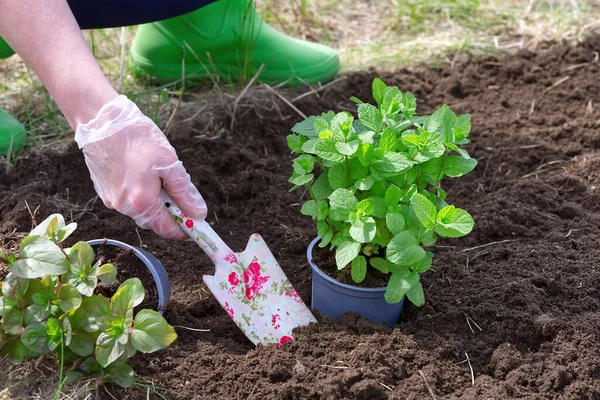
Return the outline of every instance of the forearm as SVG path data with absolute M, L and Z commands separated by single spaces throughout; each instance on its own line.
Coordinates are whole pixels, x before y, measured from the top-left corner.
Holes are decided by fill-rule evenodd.
M 11 46 L 33 69 L 55 100 L 73 129 L 80 123 L 85 123 L 96 116 L 97 112 L 105 104 L 118 96 L 102 72 L 92 54 L 66 1 L 67 0 L 0 0 L 0 34 Z

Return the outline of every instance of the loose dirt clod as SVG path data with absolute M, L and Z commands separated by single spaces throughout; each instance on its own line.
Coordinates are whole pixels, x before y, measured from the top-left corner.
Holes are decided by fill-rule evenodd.
M 393 329 L 373 324 L 352 314 L 333 319 L 320 317 L 319 324 L 302 328 L 295 333 L 296 341 L 276 349 L 252 346 L 211 296 L 203 293 L 202 273 L 212 273 L 211 262 L 200 254 L 194 243 L 166 241 L 147 231 L 139 232 L 145 246 L 164 263 L 172 282 L 172 298 L 166 317 L 172 325 L 210 329 L 204 333 L 178 328 L 179 338 L 169 350 L 134 357 L 134 367 L 141 377 L 190 399 L 245 398 L 251 399 L 384 398 L 422 399 L 427 398 L 599 398 L 600 392 L 600 195 L 597 188 L 600 183 L 600 110 L 586 105 L 600 103 L 600 62 L 567 71 L 570 78 L 543 95 L 543 90 L 561 79 L 565 68 L 586 62 L 600 46 L 600 38 L 591 38 L 574 48 L 557 45 L 542 47 L 537 54 L 521 53 L 512 56 L 457 59 L 453 68 L 380 74 L 384 81 L 414 94 L 426 113 L 446 102 L 458 113 L 471 113 L 473 124 L 471 154 L 482 162 L 468 180 L 450 180 L 444 188 L 459 207 L 472 211 L 476 223 L 474 233 L 459 241 L 445 240 L 435 247 L 434 267 L 422 277 L 427 301 L 421 309 L 406 305 L 400 325 Z M 208 218 L 235 250 L 243 249 L 249 233 L 261 233 L 304 300 L 310 303 L 310 273 L 304 252 L 314 234 L 312 221 L 299 213 L 300 193 L 289 193 L 290 155 L 284 138 L 299 117 L 282 102 L 279 106 L 285 117 L 258 108 L 236 116 L 235 130 L 211 141 L 194 138 L 211 123 L 201 115 L 186 121 L 183 109 L 174 125 L 172 143 L 218 219 Z M 0 172 L 0 237 L 7 242 L 21 236 L 32 227 L 25 201 L 41 216 L 66 211 L 48 199 L 69 189 L 71 203 L 86 204 L 95 194 L 80 152 L 73 145 L 66 153 L 36 152 L 9 173 Z M 368 101 L 374 73 L 353 74 L 316 96 L 297 97 L 303 92 L 283 92 L 302 113 L 314 114 L 328 107 L 335 111 L 355 108 L 348 98 L 351 94 Z M 98 203 L 80 217 L 76 240 L 106 237 L 139 244 L 135 223 Z M 119 399 L 146 399 L 146 390 L 121 391 L 109 389 Z M 222 126 L 230 126 L 231 119 L 221 115 Z M 168 398 L 179 398 L 169 391 Z

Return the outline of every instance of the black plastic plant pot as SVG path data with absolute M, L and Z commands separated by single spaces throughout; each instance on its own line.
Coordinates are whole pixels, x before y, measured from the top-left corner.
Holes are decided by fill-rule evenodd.
M 114 246 L 133 251 L 137 257 L 141 260 L 151 273 L 156 284 L 158 295 L 158 313 L 163 314 L 169 304 L 170 298 L 170 283 L 167 272 L 161 262 L 149 252 L 145 250 L 116 240 L 106 239 L 94 239 L 86 242 L 91 246 L 105 245 Z
M 324 273 L 313 261 L 313 250 L 321 238 L 317 237 L 310 244 L 307 251 L 307 257 L 312 270 L 312 308 L 329 317 L 336 317 L 345 312 L 354 312 L 376 323 L 384 323 L 391 326 L 398 322 L 402 309 L 404 298 L 398 303 L 394 304 L 387 303 L 384 297 L 386 289 L 385 287 L 371 288 L 358 287 L 342 283 Z

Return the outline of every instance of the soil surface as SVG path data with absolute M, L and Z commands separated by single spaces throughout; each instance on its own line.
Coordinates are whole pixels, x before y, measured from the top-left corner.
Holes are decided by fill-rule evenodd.
M 144 288 L 145 296 L 143 301 L 138 305 L 134 311 L 136 312 L 142 309 L 158 310 L 158 291 L 155 282 L 151 273 L 142 261 L 138 258 L 133 250 L 124 249 L 112 246 L 102 244 L 94 247 L 97 259 L 104 264 L 109 263 L 114 265 L 117 270 L 117 276 L 114 282 L 106 286 L 100 281 L 97 288 L 107 297 L 111 297 L 118 289 L 120 285 L 128 279 L 133 278 L 139 278 Z
M 252 346 L 202 284 L 202 274 L 211 273 L 214 267 L 194 243 L 166 241 L 147 231 L 139 231 L 144 246 L 163 262 L 171 277 L 172 295 L 166 317 L 177 329 L 180 338 L 167 350 L 135 357 L 132 364 L 142 378 L 170 391 L 161 393 L 167 398 L 226 399 L 442 399 L 600 399 L 600 162 L 600 63 L 593 62 L 600 47 L 597 37 L 577 46 L 547 45 L 534 54 L 526 51 L 504 57 L 464 58 L 446 69 L 354 74 L 317 96 L 308 96 L 294 103 L 305 114 L 356 109 L 348 98 L 353 95 L 369 101 L 371 81 L 376 75 L 417 97 L 420 113 L 430 112 L 445 102 L 459 113 L 472 113 L 471 153 L 480 163 L 467 179 L 449 180 L 444 184 L 450 202 L 472 213 L 477 225 L 467 238 L 438 242 L 432 269 L 423 276 L 426 304 L 419 309 L 407 304 L 400 322 L 393 330 L 348 314 L 332 319 L 319 316 L 319 323 L 297 330 L 294 341 L 277 349 Z M 310 272 L 304 251 L 316 233 L 312 221 L 300 214 L 301 192 L 288 192 L 291 165 L 285 137 L 299 117 L 282 102 L 268 98 L 253 109 L 238 111 L 234 129 L 213 140 L 199 134 L 219 121 L 229 128 L 232 119 L 225 115 L 202 115 L 180 122 L 170 138 L 210 208 L 209 220 L 230 246 L 241 251 L 252 232 L 261 233 L 303 299 L 310 305 Z M 32 227 L 25 200 L 33 210 L 39 205 L 38 220 L 55 211 L 79 218 L 75 240 L 109 237 L 134 244 L 140 243 L 134 222 L 92 200 L 95 194 L 80 152 L 74 146 L 63 153 L 33 152 L 12 173 L 0 173 L 0 237 L 4 247 L 11 247 Z M 108 388 L 116 398 L 146 398 L 146 389 L 124 391 Z M 180 327 L 211 330 L 204 333 Z

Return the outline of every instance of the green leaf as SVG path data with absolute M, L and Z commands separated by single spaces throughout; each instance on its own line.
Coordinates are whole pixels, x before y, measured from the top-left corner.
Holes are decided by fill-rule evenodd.
M 46 319 L 50 315 L 51 311 L 51 303 L 47 302 L 42 305 L 37 304 L 33 304 L 27 307 L 25 311 L 24 320 L 26 324 L 31 324 L 36 322 L 40 322 Z
M 323 159 L 326 160 L 339 163 L 345 161 L 345 156 L 339 153 L 334 142 L 330 141 L 320 142 L 315 145 L 314 149 L 316 154 Z
M 313 171 L 315 162 L 315 158 L 312 156 L 307 154 L 303 154 L 295 159 L 293 162 L 293 167 L 295 172 L 296 172 L 300 175 L 309 173 Z
M 455 238 L 464 236 L 471 232 L 474 226 L 473 218 L 464 210 L 451 206 L 447 206 L 439 211 L 437 217 L 437 223 L 435 229 L 436 233 L 443 237 Z
M 426 229 L 432 229 L 435 225 L 436 219 L 436 215 L 437 211 L 435 205 L 424 196 L 417 193 L 411 197 L 410 202 L 416 216 Z
M 368 198 L 359 202 L 356 211 L 358 215 L 363 216 L 368 216 L 372 214 L 375 208 L 375 205 L 373 200 L 369 198 Z
M 95 353 L 97 362 L 104 368 L 119 358 L 125 351 L 125 345 L 128 340 L 128 333 L 126 331 L 118 335 L 110 335 L 104 332 L 100 334 L 96 342 Z
M 385 202 L 387 206 L 390 206 L 395 207 L 399 202 L 403 194 L 402 190 L 398 187 L 392 184 L 388 188 L 385 195 Z
M 417 245 L 417 241 L 414 235 L 408 231 L 403 231 L 393 237 L 386 249 L 386 258 L 390 261 L 395 264 L 402 265 L 405 255 L 402 253 L 406 250 L 412 247 Z
M 71 224 L 66 225 L 63 227 L 59 227 L 56 237 L 57 237 L 57 241 L 60 243 L 67 239 L 76 229 L 78 224 L 74 223 L 69 223 Z
M 386 88 L 386 84 L 379 78 L 376 77 L 373 81 L 372 84 L 372 91 L 373 97 L 377 103 L 381 105 Z
M 404 229 L 405 223 L 404 218 L 401 213 L 397 212 L 389 212 L 386 216 L 386 224 L 391 233 L 395 235 L 399 233 Z
M 306 140 L 306 138 L 298 135 L 291 134 L 286 137 L 287 144 L 290 150 L 295 153 L 301 153 L 302 151 L 302 146 Z
M 66 272 L 68 268 L 68 261 L 58 246 L 51 241 L 45 238 L 36 236 L 29 236 L 21 241 L 20 246 L 19 259 L 11 265 L 11 270 L 17 277 L 26 278 L 37 278 L 46 275 L 60 275 Z
M 316 219 L 317 215 L 317 208 L 316 201 L 314 200 L 309 200 L 302 205 L 301 212 L 304 215 L 312 217 L 314 219 Z
M 336 164 L 331 167 L 328 172 L 328 176 L 329 182 L 330 187 L 334 189 L 345 188 L 347 183 L 348 176 L 348 172 L 347 168 L 346 163 L 339 163 L 341 164 Z
M 385 172 L 392 172 L 396 173 L 403 172 L 414 164 L 404 153 L 399 153 L 389 152 L 384 154 L 381 160 L 375 160 L 372 165 L 380 171 Z
M 11 340 L 4 344 L 0 349 L 0 356 L 6 357 L 9 363 L 14 364 L 18 364 L 24 361 L 27 355 L 27 347 L 23 344 L 21 340 Z
M 362 143 L 359 147 L 357 152 L 357 156 L 360 163 L 365 166 L 369 166 L 372 162 L 374 157 L 374 148 L 372 144 L 370 143 Z
M 362 243 L 366 243 L 371 242 L 374 238 L 376 234 L 376 224 L 373 218 L 367 217 L 356 226 L 353 225 L 350 229 L 349 232 L 352 238 L 358 242 Z
M 463 122 L 455 128 L 454 127 L 454 132 L 453 130 L 455 142 L 461 142 L 467 138 L 471 130 L 471 124 L 468 122 Z
M 303 143 L 301 149 L 301 151 L 306 152 L 304 153 L 316 154 L 316 148 L 317 144 L 321 143 L 322 141 L 321 139 L 317 137 L 317 138 L 310 139 Z
M 397 139 L 396 134 L 393 129 L 387 128 L 383 133 L 378 143 L 378 149 L 382 149 L 385 152 L 394 152 L 396 147 L 396 141 Z
M 358 205 L 358 201 L 354 195 L 350 190 L 346 189 L 337 189 L 330 195 L 330 215 L 334 220 L 345 221 L 349 218 L 349 214 L 357 209 Z
M 24 311 L 19 308 L 14 308 L 9 311 L 4 313 L 3 312 L 2 321 L 2 327 L 5 332 L 9 334 L 14 335 L 18 334 L 19 330 L 21 329 L 24 316 Z
M 373 176 L 370 175 L 366 177 L 359 180 L 355 182 L 355 187 L 360 190 L 365 191 L 367 191 L 372 187 L 376 180 Z
M 73 331 L 72 334 L 70 343 L 68 345 L 69 348 L 78 355 L 83 357 L 87 356 L 92 355 L 94 349 L 94 345 L 96 341 L 96 335 L 87 332 L 77 331 Z
M 124 388 L 128 388 L 132 387 L 135 383 L 135 375 L 134 371 L 132 367 L 122 362 L 114 362 L 106 367 L 104 371 L 104 375 L 103 380 L 108 380 Z
M 294 133 L 305 136 L 308 138 L 314 138 L 318 135 L 315 129 L 315 120 L 319 117 L 312 116 L 298 123 L 291 129 Z
M 104 264 L 99 268 L 97 277 L 102 281 L 104 285 L 109 285 L 116 279 L 117 275 L 117 270 L 114 265 L 110 264 Z
M 330 129 L 330 125 L 327 121 L 327 120 L 321 117 L 314 118 L 314 122 L 313 126 L 316 133 L 319 134 L 322 132 L 329 131 Z
M 54 351 L 60 344 L 63 337 L 63 330 L 62 326 L 59 321 L 55 318 L 50 318 L 47 322 L 47 328 L 46 332 L 47 336 L 46 342 L 50 351 Z
M 353 259 L 357 257 L 359 253 L 361 248 L 361 244 L 354 241 L 346 240 L 340 244 L 336 250 L 336 263 L 338 270 L 345 268 Z
M 448 106 L 443 106 L 438 109 L 429 117 L 427 119 L 424 124 L 423 128 L 427 131 L 433 132 L 437 131 L 442 124 L 442 119 L 445 112 Z
M 299 176 L 294 173 L 295 177 L 294 175 L 290 180 L 290 184 L 291 183 L 298 186 L 302 186 L 309 183 L 314 177 L 314 175 L 312 174 L 301 175 Z
M 315 197 L 315 200 L 325 200 L 330 196 L 333 191 L 329 183 L 328 172 L 326 171 L 319 176 L 313 183 L 311 187 L 312 193 Z
M 73 246 L 70 251 L 69 256 L 72 264 L 75 263 L 79 268 L 83 268 L 85 266 L 90 266 L 93 264 L 95 256 L 93 249 L 90 245 L 85 242 L 81 241 Z
M 132 345 L 140 352 L 148 353 L 163 349 L 170 345 L 177 337 L 175 331 L 158 312 L 151 310 L 142 310 L 135 317 L 134 329 L 132 333 L 131 340 Z
M 423 305 L 425 301 L 424 297 L 424 293 L 421 282 L 416 282 L 406 293 L 407 298 L 416 306 L 418 307 Z
M 127 319 L 125 320 L 132 318 L 133 308 L 139 305 L 143 300 L 145 295 L 143 286 L 139 278 L 131 278 L 123 282 L 112 297 L 111 300 L 111 310 L 112 314 Z
M 411 268 L 413 272 L 422 273 L 427 271 L 431 267 L 433 258 L 433 253 L 429 252 L 426 252 L 425 257 L 422 258 L 419 262 L 412 266 L 411 267 Z
M 400 302 L 404 296 L 411 288 L 419 282 L 419 275 L 415 273 L 409 273 L 403 272 L 399 273 L 395 272 L 391 275 L 386 291 L 385 296 L 386 301 L 392 304 Z
M 82 302 L 82 298 L 80 293 L 77 288 L 71 285 L 67 284 L 63 284 L 60 288 L 58 295 L 60 299 L 60 307 L 63 312 L 67 312 L 80 306 Z
M 47 331 L 48 331 L 48 326 L 46 322 L 40 322 L 42 323 L 37 323 L 27 326 L 21 336 L 21 340 L 26 347 L 31 350 L 37 353 L 45 353 L 50 351 L 48 340 L 49 339 Z
M 60 214 L 52 214 L 39 224 L 30 232 L 28 236 L 36 236 L 45 237 L 48 235 L 51 239 L 52 233 L 57 231 L 59 226 L 64 226 L 65 224 L 64 217 Z
M 477 160 L 473 158 L 467 159 L 460 156 L 448 156 L 445 163 L 445 167 L 444 171 L 447 176 L 452 177 L 459 177 L 464 175 L 471 171 L 475 168 L 477 164 Z
M 335 145 L 338 152 L 342 154 L 347 156 L 351 156 L 355 154 L 357 152 L 359 145 L 360 144 L 358 140 L 354 140 L 347 143 L 345 142 L 336 142 Z
M 457 118 L 454 112 L 445 106 L 446 108 L 442 118 L 442 123 L 444 135 L 444 143 L 450 143 L 454 142 L 454 138 L 453 129 L 455 126 Z
M 381 128 L 383 122 L 383 118 L 381 113 L 378 108 L 370 104 L 365 103 L 358 106 L 358 115 L 360 120 L 365 126 L 374 131 L 378 132 Z
M 351 269 L 351 274 L 353 281 L 357 283 L 361 283 L 366 278 L 367 265 L 366 260 L 364 256 L 358 256 L 352 260 Z
M 98 330 L 100 321 L 103 317 L 110 315 L 110 304 L 108 299 L 100 295 L 88 297 L 83 298 L 80 307 L 75 310 L 71 310 L 69 313 L 69 318 L 73 326 L 84 330 L 88 332 L 94 332 Z
M 379 258 L 371 258 L 370 261 L 371 266 L 381 272 L 385 274 L 389 273 L 389 270 L 387 266 L 387 262 L 385 259 Z
M 460 156 L 467 160 L 471 158 L 467 151 L 456 146 L 455 144 L 450 143 L 447 145 L 448 149 L 449 149 L 456 152 L 460 154 Z

